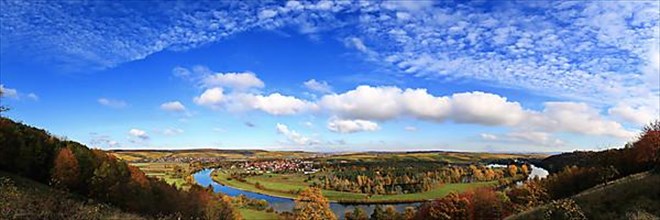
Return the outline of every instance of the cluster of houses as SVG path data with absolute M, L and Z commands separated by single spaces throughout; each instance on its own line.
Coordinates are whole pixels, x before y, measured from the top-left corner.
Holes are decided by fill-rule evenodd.
M 295 159 L 291 160 L 279 160 L 257 161 L 249 161 L 241 162 L 233 164 L 231 168 L 233 169 L 235 168 L 242 169 L 248 172 L 259 173 L 299 173 L 310 174 L 315 173 L 320 170 L 314 166 L 314 162 L 305 160 Z

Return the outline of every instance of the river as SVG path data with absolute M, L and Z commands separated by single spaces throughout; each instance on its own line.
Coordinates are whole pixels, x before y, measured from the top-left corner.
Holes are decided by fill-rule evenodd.
M 192 175 L 199 185 L 206 187 L 210 185 L 213 187 L 214 191 L 231 196 L 238 196 L 242 194 L 249 198 L 266 200 L 277 212 L 292 211 L 295 205 L 294 200 L 292 199 L 273 196 L 256 193 L 242 190 L 222 185 L 212 180 L 210 175 L 213 170 L 211 169 L 204 169 Z M 370 216 L 376 205 L 356 205 L 342 204 L 334 202 L 330 202 L 330 207 L 338 218 L 343 220 L 345 211 L 351 211 L 356 207 L 362 208 Z M 410 206 L 415 207 L 419 206 L 422 203 L 405 203 L 401 204 L 387 204 L 394 206 L 399 212 L 403 212 L 405 208 Z
M 210 185 L 214 188 L 214 192 L 221 193 L 231 196 L 238 196 L 242 194 L 249 198 L 266 200 L 277 212 L 292 211 L 295 205 L 294 200 L 292 199 L 267 195 L 246 191 L 222 185 L 212 180 L 211 175 L 212 169 L 204 169 L 192 175 L 199 185 L 206 187 Z M 338 218 L 343 220 L 345 211 L 351 211 L 356 207 L 362 208 L 370 216 L 376 205 L 362 205 L 342 204 L 334 202 L 330 202 L 330 207 Z M 527 180 L 537 177 L 544 178 L 548 176 L 548 171 L 542 168 L 531 165 L 531 172 Z M 403 212 L 405 208 L 410 206 L 417 207 L 422 203 L 403 203 L 401 204 L 392 204 L 399 212 Z M 489 167 L 497 167 L 501 166 L 506 167 L 506 165 L 490 164 Z

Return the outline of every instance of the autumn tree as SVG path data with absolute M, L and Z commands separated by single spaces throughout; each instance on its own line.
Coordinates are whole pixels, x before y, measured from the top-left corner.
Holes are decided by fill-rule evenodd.
M 529 173 L 529 169 L 527 165 L 525 164 L 524 164 L 520 166 L 520 172 L 525 175 L 527 175 Z
M 77 187 L 78 183 L 79 171 L 78 162 L 72 151 L 67 147 L 65 147 L 60 149 L 54 161 L 51 178 L 54 185 L 65 188 L 70 189 Z
M 641 166 L 641 170 L 647 170 L 651 169 L 655 167 L 660 167 L 660 120 L 657 120 L 647 125 L 642 129 L 642 133 L 636 142 L 633 143 L 633 147 L 635 159 Z
M 518 170 L 518 167 L 514 164 L 512 164 L 507 167 L 509 169 L 507 169 L 510 176 L 513 177 L 517 174 Z
M 294 216 L 296 220 L 329 220 L 336 219 L 336 217 L 330 208 L 329 204 L 328 199 L 323 196 L 321 190 L 318 188 L 307 188 L 300 192 L 295 200 Z
M 490 188 L 480 188 L 473 191 L 471 196 L 473 209 L 473 215 L 474 219 L 502 219 L 510 214 L 510 210 L 508 210 L 509 204 L 508 205 L 504 198 L 505 197 L 501 192 L 497 192 Z
M 414 219 L 438 220 L 459 219 L 459 220 L 466 219 L 472 219 L 470 208 L 471 206 L 470 195 L 462 194 L 450 193 L 449 195 L 440 199 L 435 200 L 431 202 L 428 202 L 421 206 Z

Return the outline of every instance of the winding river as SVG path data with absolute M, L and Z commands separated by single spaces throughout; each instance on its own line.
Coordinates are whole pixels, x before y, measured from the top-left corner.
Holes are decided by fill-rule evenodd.
M 249 198 L 266 200 L 277 212 L 292 211 L 295 205 L 294 200 L 292 199 L 267 195 L 246 191 L 227 186 L 222 185 L 212 180 L 211 175 L 212 169 L 204 169 L 192 175 L 198 184 L 205 187 L 212 186 L 215 192 L 222 193 L 231 196 L 238 196 L 242 194 Z M 339 219 L 343 219 L 345 211 L 351 211 L 356 207 L 362 208 L 370 216 L 376 205 L 364 205 L 342 204 L 334 202 L 330 202 L 330 207 L 338 218 Z M 544 169 L 531 165 L 531 172 L 528 178 L 529 180 L 535 177 L 544 178 L 550 173 Z M 411 206 L 415 207 L 420 205 L 422 203 L 404 203 L 402 204 L 392 204 L 399 212 L 403 212 L 405 208 Z M 503 165 L 498 165 L 494 164 L 488 166 L 505 166 Z

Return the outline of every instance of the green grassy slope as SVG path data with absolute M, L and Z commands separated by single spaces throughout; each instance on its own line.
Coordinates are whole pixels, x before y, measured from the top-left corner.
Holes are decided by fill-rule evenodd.
M 660 174 L 654 173 L 644 172 L 619 179 L 591 188 L 571 197 L 580 207 L 588 219 L 659 219 L 660 215 Z M 543 219 L 543 214 L 548 205 L 534 208 L 528 211 L 512 216 L 506 219 L 512 220 L 535 219 Z
M 0 219 L 143 219 L 141 216 L 125 213 L 115 208 L 105 205 L 96 203 L 79 196 L 53 189 L 46 185 L 2 171 L 0 171 Z

